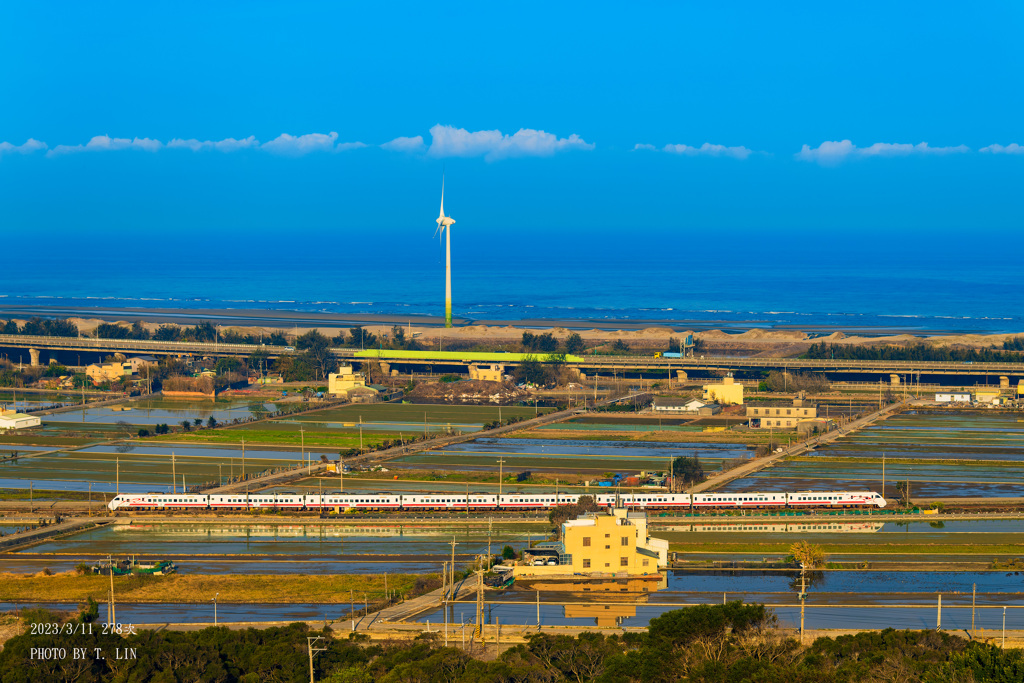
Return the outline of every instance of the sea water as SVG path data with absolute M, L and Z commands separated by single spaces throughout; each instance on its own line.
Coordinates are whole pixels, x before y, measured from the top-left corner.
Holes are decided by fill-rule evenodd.
M 711 254 L 669 254 L 651 261 L 578 258 L 554 253 L 550 259 L 517 257 L 514 251 L 495 249 L 493 253 L 461 254 L 453 273 L 454 313 L 463 322 L 515 322 L 577 321 L 571 327 L 614 327 L 614 321 L 673 323 L 696 329 L 797 329 L 805 331 L 1006 332 L 1024 331 L 1024 290 L 1015 264 L 981 263 L 971 267 L 953 267 L 925 260 L 909 264 L 834 263 L 826 260 L 790 262 L 790 256 L 749 253 L 741 258 L 719 260 Z M 368 259 L 361 252 L 337 259 L 316 257 L 308 261 L 249 261 L 176 258 L 138 268 L 74 269 L 40 269 L 29 263 L 11 263 L 0 276 L 0 318 L 35 312 L 74 316 L 87 307 L 108 311 L 126 307 L 193 310 L 220 309 L 292 311 L 346 315 L 373 314 L 395 319 L 443 315 L 444 265 L 433 253 L 421 258 L 389 258 L 383 253 Z

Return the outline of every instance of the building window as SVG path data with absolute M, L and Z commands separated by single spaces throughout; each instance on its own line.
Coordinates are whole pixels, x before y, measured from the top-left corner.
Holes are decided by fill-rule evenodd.
M 621 545 L 624 546 L 628 546 L 629 544 L 629 538 L 627 537 L 621 537 Z
M 621 558 L 620 559 L 620 566 L 623 567 L 628 567 L 628 559 L 627 557 L 623 557 Z
M 645 559 L 642 560 L 642 566 L 646 567 L 647 566 L 649 565 L 649 560 L 645 558 Z
M 583 559 L 583 568 L 590 568 L 591 566 L 591 560 L 589 559 Z
M 787 415 L 791 415 L 792 413 L 791 409 L 787 409 L 786 412 Z
M 610 538 L 610 533 L 606 533 L 604 537 L 606 538 Z
M 611 567 L 610 566 L 610 563 L 606 563 L 603 565 L 607 568 Z
M 591 538 L 589 537 L 583 537 L 583 544 L 581 544 L 585 547 L 590 547 L 591 545 Z

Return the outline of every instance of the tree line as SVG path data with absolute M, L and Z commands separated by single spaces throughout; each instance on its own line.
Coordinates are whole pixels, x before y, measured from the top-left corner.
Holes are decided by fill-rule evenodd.
M 863 681 L 1010 683 L 1024 680 L 1024 653 L 936 631 L 885 630 L 818 639 L 805 648 L 778 630 L 776 616 L 762 605 L 737 602 L 720 605 L 701 605 L 667 612 L 651 620 L 647 632 L 614 634 L 587 632 L 575 636 L 537 632 L 498 655 L 483 657 L 477 644 L 469 651 L 441 645 L 436 632 L 408 641 L 369 642 L 363 634 L 334 638 L 328 629 L 315 630 L 302 623 L 259 630 L 212 627 L 197 631 L 145 631 L 125 637 L 104 634 L 98 622 L 88 635 L 18 635 L 7 641 L 0 655 L 0 679 L 6 683 L 72 680 L 82 683 L 145 681 L 207 681 L 217 683 L 261 681 L 300 683 L 310 680 L 307 636 L 324 635 L 313 661 L 314 679 L 328 683 L 604 683 L 747 682 L 853 683 Z M 32 656 L 32 648 L 81 648 L 89 655 L 81 659 Z M 22 617 L 46 622 L 60 617 L 45 610 L 24 611 Z M 99 614 L 93 601 L 74 622 L 96 622 Z M 116 652 L 135 647 L 138 658 L 116 658 Z M 97 647 L 106 659 L 94 658 Z
M 1016 337 L 1011 340 L 1004 342 L 1002 350 L 992 347 L 982 349 L 935 346 L 923 343 L 912 344 L 903 346 L 883 345 L 864 346 L 860 345 L 837 345 L 823 342 L 812 344 L 801 357 L 811 359 L 874 360 L 951 362 L 1021 362 L 1024 343 L 1021 337 Z

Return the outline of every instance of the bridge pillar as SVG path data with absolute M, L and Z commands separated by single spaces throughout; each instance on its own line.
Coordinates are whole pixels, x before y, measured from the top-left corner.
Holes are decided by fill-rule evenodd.
M 380 365 L 382 374 L 386 376 L 390 375 L 390 364 L 385 362 L 381 362 Z
M 892 386 L 899 386 L 900 384 L 900 376 L 897 374 L 890 374 L 890 382 Z
M 30 364 L 33 368 L 39 366 L 40 354 L 39 350 L 34 348 L 29 348 L 30 358 Z
M 681 381 L 685 381 L 688 379 L 688 375 L 686 371 L 682 370 L 676 370 L 676 374 L 677 380 Z
M 1010 387 L 1010 381 L 1008 376 L 1000 376 L 1000 390 L 1008 390 Z

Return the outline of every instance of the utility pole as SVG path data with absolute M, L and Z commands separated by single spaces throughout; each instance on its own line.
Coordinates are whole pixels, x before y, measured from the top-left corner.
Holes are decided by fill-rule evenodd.
M 241 455 L 242 459 L 241 468 L 241 477 L 243 481 L 245 478 L 245 448 L 244 437 L 241 440 Z
M 1003 611 L 1002 636 L 1001 648 L 1005 650 L 1006 621 L 1006 607 L 1004 604 Z
M 971 634 L 971 639 L 973 642 L 975 627 L 975 620 L 976 598 L 976 582 L 972 586 L 972 611 Z
M 800 601 L 801 605 L 800 612 L 800 636 L 802 645 L 805 641 L 805 610 L 806 588 L 806 583 L 805 566 L 801 563 L 801 586 Z
M 499 502 L 498 500 L 500 506 L 500 498 L 502 494 L 503 467 L 505 461 L 503 457 L 499 457 L 497 461 L 499 465 L 499 480 L 498 484 L 499 492 L 498 490 Z
M 456 542 L 454 534 L 451 544 L 452 548 L 450 569 L 451 575 L 450 587 L 451 599 L 455 600 L 455 563 L 454 559 Z
M 942 598 L 941 594 L 942 593 L 938 594 L 937 607 L 937 620 L 936 631 L 941 630 L 941 620 Z
M 116 495 L 119 495 L 119 457 L 115 457 L 116 465 Z
M 314 637 L 307 637 L 307 642 L 309 655 L 310 677 L 310 683 L 314 683 L 314 677 L 313 660 L 314 654 L 327 650 L 327 647 L 319 646 L 319 642 L 324 638 L 321 636 Z
M 304 430 L 302 426 L 300 426 L 300 446 L 301 450 L 300 455 L 300 462 L 305 462 L 306 460 L 304 449 Z
M 881 493 L 883 498 L 885 497 L 885 454 L 883 451 L 882 456 L 882 474 L 881 489 L 882 489 Z
M 116 625 L 116 616 L 115 599 L 113 577 L 113 564 L 111 555 L 108 555 L 108 564 L 110 584 L 110 618 L 111 626 Z M 1004 616 L 1005 614 L 1005 608 L 1004 610 Z
M 172 496 L 176 490 L 176 476 L 175 459 L 175 455 L 172 450 Z

